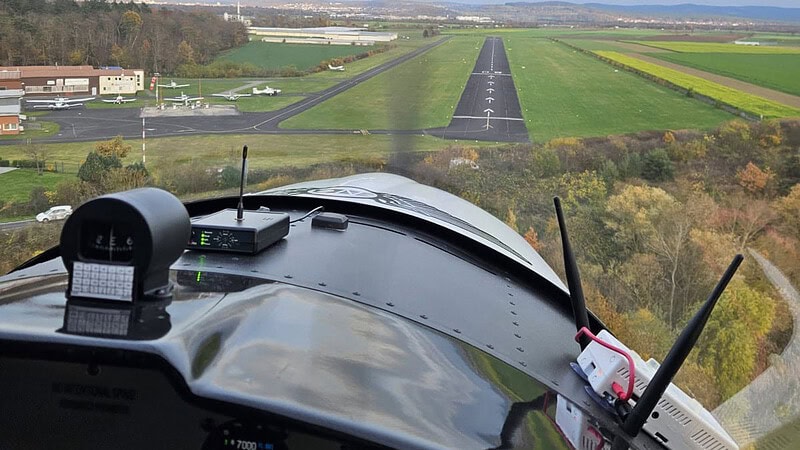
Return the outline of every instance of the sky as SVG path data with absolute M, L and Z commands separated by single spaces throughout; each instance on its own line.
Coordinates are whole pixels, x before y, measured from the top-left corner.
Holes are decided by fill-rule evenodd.
M 563 0 L 573 3 L 597 3 L 617 5 L 669 5 L 686 4 L 688 3 L 701 5 L 724 6 L 770 6 L 800 8 L 800 0 Z M 525 1 L 534 3 L 546 0 L 449 0 L 458 3 L 478 4 L 487 3 L 493 3 L 493 4 L 517 1 Z
M 649 5 L 653 4 L 664 5 L 672 5 L 689 3 L 702 5 L 725 6 L 768 6 L 791 7 L 800 8 L 800 0 L 704 0 L 654 0 L 650 1 L 634 0 L 599 0 L 595 1 L 576 1 L 573 3 L 600 3 L 620 5 Z

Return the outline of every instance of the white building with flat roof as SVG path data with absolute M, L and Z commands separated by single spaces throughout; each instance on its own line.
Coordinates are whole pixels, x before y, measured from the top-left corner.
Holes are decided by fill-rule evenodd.
M 377 42 L 389 42 L 397 39 L 397 33 L 367 31 L 363 28 L 341 27 L 292 28 L 256 27 L 247 27 L 251 35 L 262 36 L 262 40 L 268 42 L 302 43 L 354 45 L 371 45 Z

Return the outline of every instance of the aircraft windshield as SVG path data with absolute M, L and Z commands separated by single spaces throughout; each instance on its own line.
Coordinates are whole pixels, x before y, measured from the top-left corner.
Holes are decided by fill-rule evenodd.
M 14 0 L 0 5 L 0 270 L 1 275 L 56 244 L 64 221 L 81 203 L 102 194 L 148 186 L 166 189 L 185 201 L 239 195 L 243 145 L 248 147 L 245 193 L 275 190 L 282 193 L 360 199 L 449 223 L 531 267 L 550 265 L 543 276 L 560 290 L 564 276 L 562 247 L 551 199 L 560 195 L 590 310 L 624 343 L 647 359 L 663 360 L 673 341 L 709 294 L 735 253 L 746 256 L 675 382 L 716 416 L 741 447 L 776 448 L 800 438 L 799 339 L 795 329 L 800 317 L 800 9 L 793 1 L 699 1 L 700 5 L 673 5 L 679 2 L 611 1 L 589 7 L 579 3 L 427 2 L 250 2 L 142 3 Z M 395 174 L 446 191 L 487 211 L 509 228 L 460 216 L 461 202 L 433 207 L 429 196 L 393 193 L 394 186 L 356 179 L 344 189 L 336 180 L 285 188 L 294 184 L 377 172 Z

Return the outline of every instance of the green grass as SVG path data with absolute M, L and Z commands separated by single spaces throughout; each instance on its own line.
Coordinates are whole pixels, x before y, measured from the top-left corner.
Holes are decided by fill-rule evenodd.
M 731 119 L 731 115 L 691 99 L 622 70 L 615 72 L 612 67 L 564 45 L 541 39 L 506 37 L 506 46 L 524 117 L 532 140 L 541 142 L 557 137 L 577 137 L 609 135 L 656 129 L 710 128 Z
M 563 42 L 570 44 L 583 49 L 592 51 L 599 50 L 625 52 L 630 50 L 623 47 L 616 45 L 614 41 L 608 40 L 599 40 L 577 39 L 562 39 Z
M 766 118 L 772 118 L 800 116 L 800 110 L 750 94 L 715 83 L 708 80 L 654 64 L 629 56 L 614 52 L 597 51 L 597 54 L 663 79 L 687 89 L 692 89 L 698 93 L 723 102 L 750 113 L 762 115 Z
M 0 199 L 3 199 L 6 203 L 17 202 L 27 202 L 30 197 L 30 193 L 34 187 L 41 186 L 48 190 L 54 189 L 56 185 L 62 181 L 75 178 L 75 174 L 68 174 L 45 172 L 40 176 L 37 174 L 35 169 L 19 169 L 0 174 Z
M 758 54 L 800 54 L 800 47 L 772 46 L 749 46 L 730 43 L 683 42 L 675 41 L 630 41 L 638 44 L 648 46 L 669 50 L 682 53 L 735 53 Z
M 304 167 L 322 163 L 373 158 L 386 159 L 393 153 L 439 150 L 452 142 L 429 136 L 422 136 L 350 135 L 235 135 L 189 136 L 147 139 L 147 167 L 157 178 L 163 168 L 183 167 L 193 163 L 209 168 L 221 168 L 227 165 L 237 166 L 240 162 L 241 145 L 249 145 L 248 164 L 251 169 L 265 168 Z M 65 174 L 46 173 L 41 177 L 36 175 L 34 170 L 20 169 L 0 175 L 0 198 L 7 203 L 28 201 L 32 188 L 40 185 L 51 191 L 61 181 L 75 179 L 75 174 L 88 152 L 94 149 L 96 142 L 75 143 L 42 144 L 49 153 L 49 161 L 63 163 L 71 173 Z M 7 145 L 2 148 L 2 157 L 10 160 L 24 158 L 25 145 Z M 141 140 L 125 140 L 133 149 L 122 163 L 129 164 L 141 160 Z M 22 220 L 30 217 L 4 217 L 2 221 Z M 211 194 L 197 194 L 202 198 Z M 250 191 L 255 190 L 258 186 L 251 186 Z
M 195 163 L 210 167 L 222 167 L 228 164 L 239 164 L 242 145 L 249 145 L 248 163 L 250 168 L 283 167 L 287 166 L 300 167 L 321 163 L 361 157 L 386 157 L 392 152 L 430 151 L 445 147 L 452 142 L 429 136 L 404 136 L 400 139 L 389 135 L 254 135 L 221 135 L 172 137 L 147 139 L 147 164 L 149 169 L 158 172 L 160 167 Z M 49 152 L 49 161 L 63 163 L 74 173 L 90 151 L 94 149 L 96 142 L 43 144 Z M 8 145 L 1 149 L 3 158 L 11 160 L 24 158 L 25 145 Z M 125 140 L 133 149 L 122 163 L 129 164 L 141 160 L 141 139 Z
M 289 66 L 293 66 L 299 70 L 305 70 L 317 65 L 322 61 L 362 53 L 379 47 L 376 46 L 364 47 L 365 46 L 337 45 L 300 44 L 269 43 L 257 41 L 251 41 L 243 46 L 227 52 L 219 57 L 217 61 L 229 61 L 239 63 L 248 63 L 264 69 L 278 69 Z
M 209 103 L 224 104 L 235 104 L 240 111 L 247 112 L 259 112 L 276 110 L 292 104 L 303 99 L 303 96 L 293 95 L 285 95 L 283 93 L 277 96 L 269 96 L 261 95 L 242 98 L 235 102 L 230 102 L 222 98 L 215 98 Z
M 800 95 L 800 57 L 795 55 L 775 54 L 745 54 L 723 53 L 656 53 L 649 55 L 657 58 L 722 75 L 796 95 Z
M 484 38 L 480 36 L 457 36 L 430 51 L 360 84 L 309 110 L 282 123 L 283 128 L 301 129 L 308 128 L 341 129 L 415 129 L 444 126 L 448 124 L 471 71 Z

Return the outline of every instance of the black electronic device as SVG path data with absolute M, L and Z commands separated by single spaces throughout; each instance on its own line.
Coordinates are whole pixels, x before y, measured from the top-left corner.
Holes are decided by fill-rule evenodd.
M 144 188 L 101 196 L 82 205 L 69 218 L 63 227 L 60 239 L 61 255 L 65 266 L 70 273 L 67 297 L 72 298 L 89 298 L 127 302 L 150 298 L 163 298 L 169 295 L 169 267 L 183 253 L 184 247 L 180 244 L 188 239 L 190 224 L 188 213 L 182 203 L 173 195 L 163 190 L 152 188 Z
M 324 212 L 316 215 L 312 220 L 312 227 L 319 228 L 324 228 L 338 230 L 344 230 L 348 229 L 349 219 L 346 215 L 335 213 L 328 213 Z
M 264 212 L 256 211 L 244 211 L 243 220 L 237 220 L 237 209 L 226 209 L 192 222 L 191 232 L 187 248 L 194 250 L 222 251 L 251 254 L 255 254 L 278 241 L 289 233 L 289 215 L 285 213 Z
M 226 209 L 192 221 L 191 231 L 187 248 L 193 250 L 218 251 L 251 254 L 255 254 L 278 241 L 289 233 L 289 215 L 285 213 L 276 213 L 265 211 L 245 211 L 243 205 L 243 193 L 246 169 L 247 146 L 243 146 L 242 167 L 239 200 L 237 209 Z

